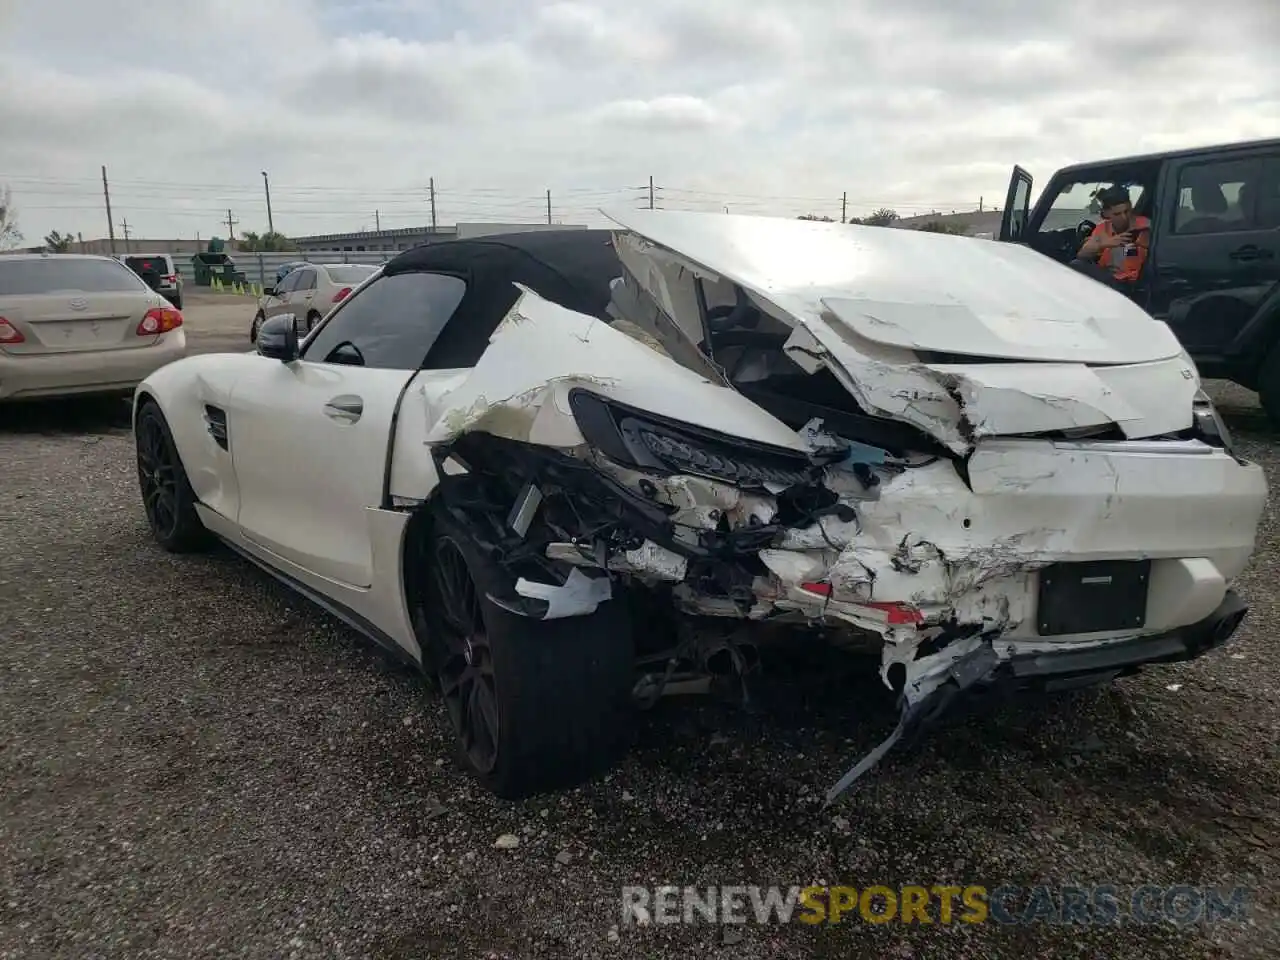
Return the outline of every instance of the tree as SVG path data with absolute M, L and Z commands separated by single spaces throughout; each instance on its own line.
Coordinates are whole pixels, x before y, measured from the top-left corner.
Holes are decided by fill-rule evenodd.
M 7 249 L 17 246 L 23 239 L 23 235 L 17 225 L 16 212 L 13 207 L 9 187 L 0 188 L 0 250 Z
M 297 250 L 296 245 L 281 233 L 270 231 L 259 234 L 252 231 L 244 231 L 237 243 L 240 250 L 247 252 L 276 252 Z
M 797 219 L 811 221 L 830 222 L 834 222 L 834 218 L 827 216 L 810 214 L 799 215 Z
M 891 225 L 899 219 L 899 214 L 894 210 L 887 208 L 880 208 L 858 222 L 865 225 L 886 227 Z
M 939 220 L 933 220 L 925 223 L 916 229 L 922 232 L 929 232 L 954 235 L 963 235 L 967 234 L 967 228 L 959 224 L 954 224 Z
M 47 252 L 57 254 L 64 254 L 69 252 L 73 241 L 70 234 L 64 235 L 55 230 L 45 236 L 44 241 Z

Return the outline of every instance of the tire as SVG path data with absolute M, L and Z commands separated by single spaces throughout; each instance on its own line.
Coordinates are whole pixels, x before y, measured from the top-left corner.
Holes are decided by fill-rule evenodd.
M 162 548 L 171 553 L 189 553 L 201 551 L 211 545 L 212 539 L 195 510 L 195 498 L 167 423 L 157 403 L 146 401 L 139 411 L 135 425 L 135 441 L 139 482 L 144 508 L 153 537 Z
M 183 298 L 180 294 L 172 301 L 176 309 L 181 310 L 183 309 Z
M 629 747 L 634 649 L 627 605 L 618 597 L 601 604 L 591 616 L 536 621 L 502 609 L 484 596 L 506 581 L 501 569 L 477 548 L 474 536 L 443 509 L 436 506 L 427 551 L 424 621 L 428 626 L 427 653 L 455 733 L 461 763 L 488 790 L 507 800 L 581 783 L 610 768 Z M 469 636 L 464 642 L 455 626 L 461 619 L 470 620 Z M 468 721 L 467 701 L 475 706 Z
M 307 315 L 305 333 L 308 334 L 312 331 L 322 318 L 320 314 L 313 311 Z
M 1271 348 L 1258 373 L 1257 388 L 1261 405 L 1273 425 L 1280 427 L 1280 341 Z
M 250 338 L 251 343 L 256 343 L 261 326 L 265 321 L 265 316 L 260 310 L 255 316 L 251 325 Z

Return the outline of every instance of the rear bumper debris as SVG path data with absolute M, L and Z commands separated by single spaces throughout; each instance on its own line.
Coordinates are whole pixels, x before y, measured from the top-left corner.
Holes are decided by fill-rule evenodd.
M 1099 684 L 1149 664 L 1192 660 L 1226 643 L 1242 623 L 1249 608 L 1233 590 L 1229 590 L 1212 614 L 1200 621 L 1157 635 L 1122 641 L 1083 650 L 1015 655 L 1002 659 L 990 642 L 983 642 L 951 664 L 944 679 L 926 696 L 913 700 L 904 699 L 898 724 L 886 739 L 863 757 L 826 793 L 825 802 L 831 804 L 880 761 L 905 735 L 920 732 L 941 720 L 962 695 L 998 688 L 1007 691 L 1035 689 L 1054 692 Z

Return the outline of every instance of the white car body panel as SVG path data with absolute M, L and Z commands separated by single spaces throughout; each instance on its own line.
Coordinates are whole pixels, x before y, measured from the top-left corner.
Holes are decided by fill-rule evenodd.
M 413 375 L 411 371 L 387 370 L 300 361 L 287 364 L 248 354 L 244 368 L 232 389 L 227 411 L 240 498 L 237 522 L 247 539 L 327 579 L 365 589 L 372 585 L 373 560 L 364 511 L 381 503 L 390 425 L 401 390 Z M 361 405 L 364 412 L 352 421 L 328 405 L 346 400 Z
M 427 440 L 431 443 L 444 443 L 461 433 L 477 430 L 548 446 L 572 448 L 584 442 L 567 404 L 568 392 L 576 386 L 651 413 L 802 452 L 806 447 L 791 429 L 732 389 L 714 383 L 676 364 L 653 349 L 594 318 L 575 313 L 527 291 L 492 336 L 491 344 L 472 373 L 447 399 Z

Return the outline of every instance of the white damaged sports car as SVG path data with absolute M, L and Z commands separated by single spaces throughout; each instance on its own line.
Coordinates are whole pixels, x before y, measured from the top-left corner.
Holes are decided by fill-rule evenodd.
M 437 244 L 401 253 L 299 343 L 289 316 L 264 323 L 255 352 L 193 356 L 163 367 L 138 387 L 134 407 L 139 476 L 147 517 L 160 546 L 182 552 L 219 539 L 439 681 L 466 763 L 493 792 L 512 797 L 577 781 L 611 764 L 625 748 L 630 710 L 727 668 L 730 676 L 751 670 L 763 621 L 823 628 L 823 637 L 879 650 L 882 680 L 902 696 L 899 729 L 830 788 L 833 799 L 900 737 L 963 691 L 1000 684 L 1051 689 L 1106 681 L 1149 663 L 1193 658 L 1228 640 L 1247 610 L 1229 585 L 1249 560 L 1267 492 L 1261 468 L 1240 458 L 1173 334 L 1124 297 L 1025 248 L 920 232 L 757 217 L 628 210 L 611 231 L 552 231 Z

